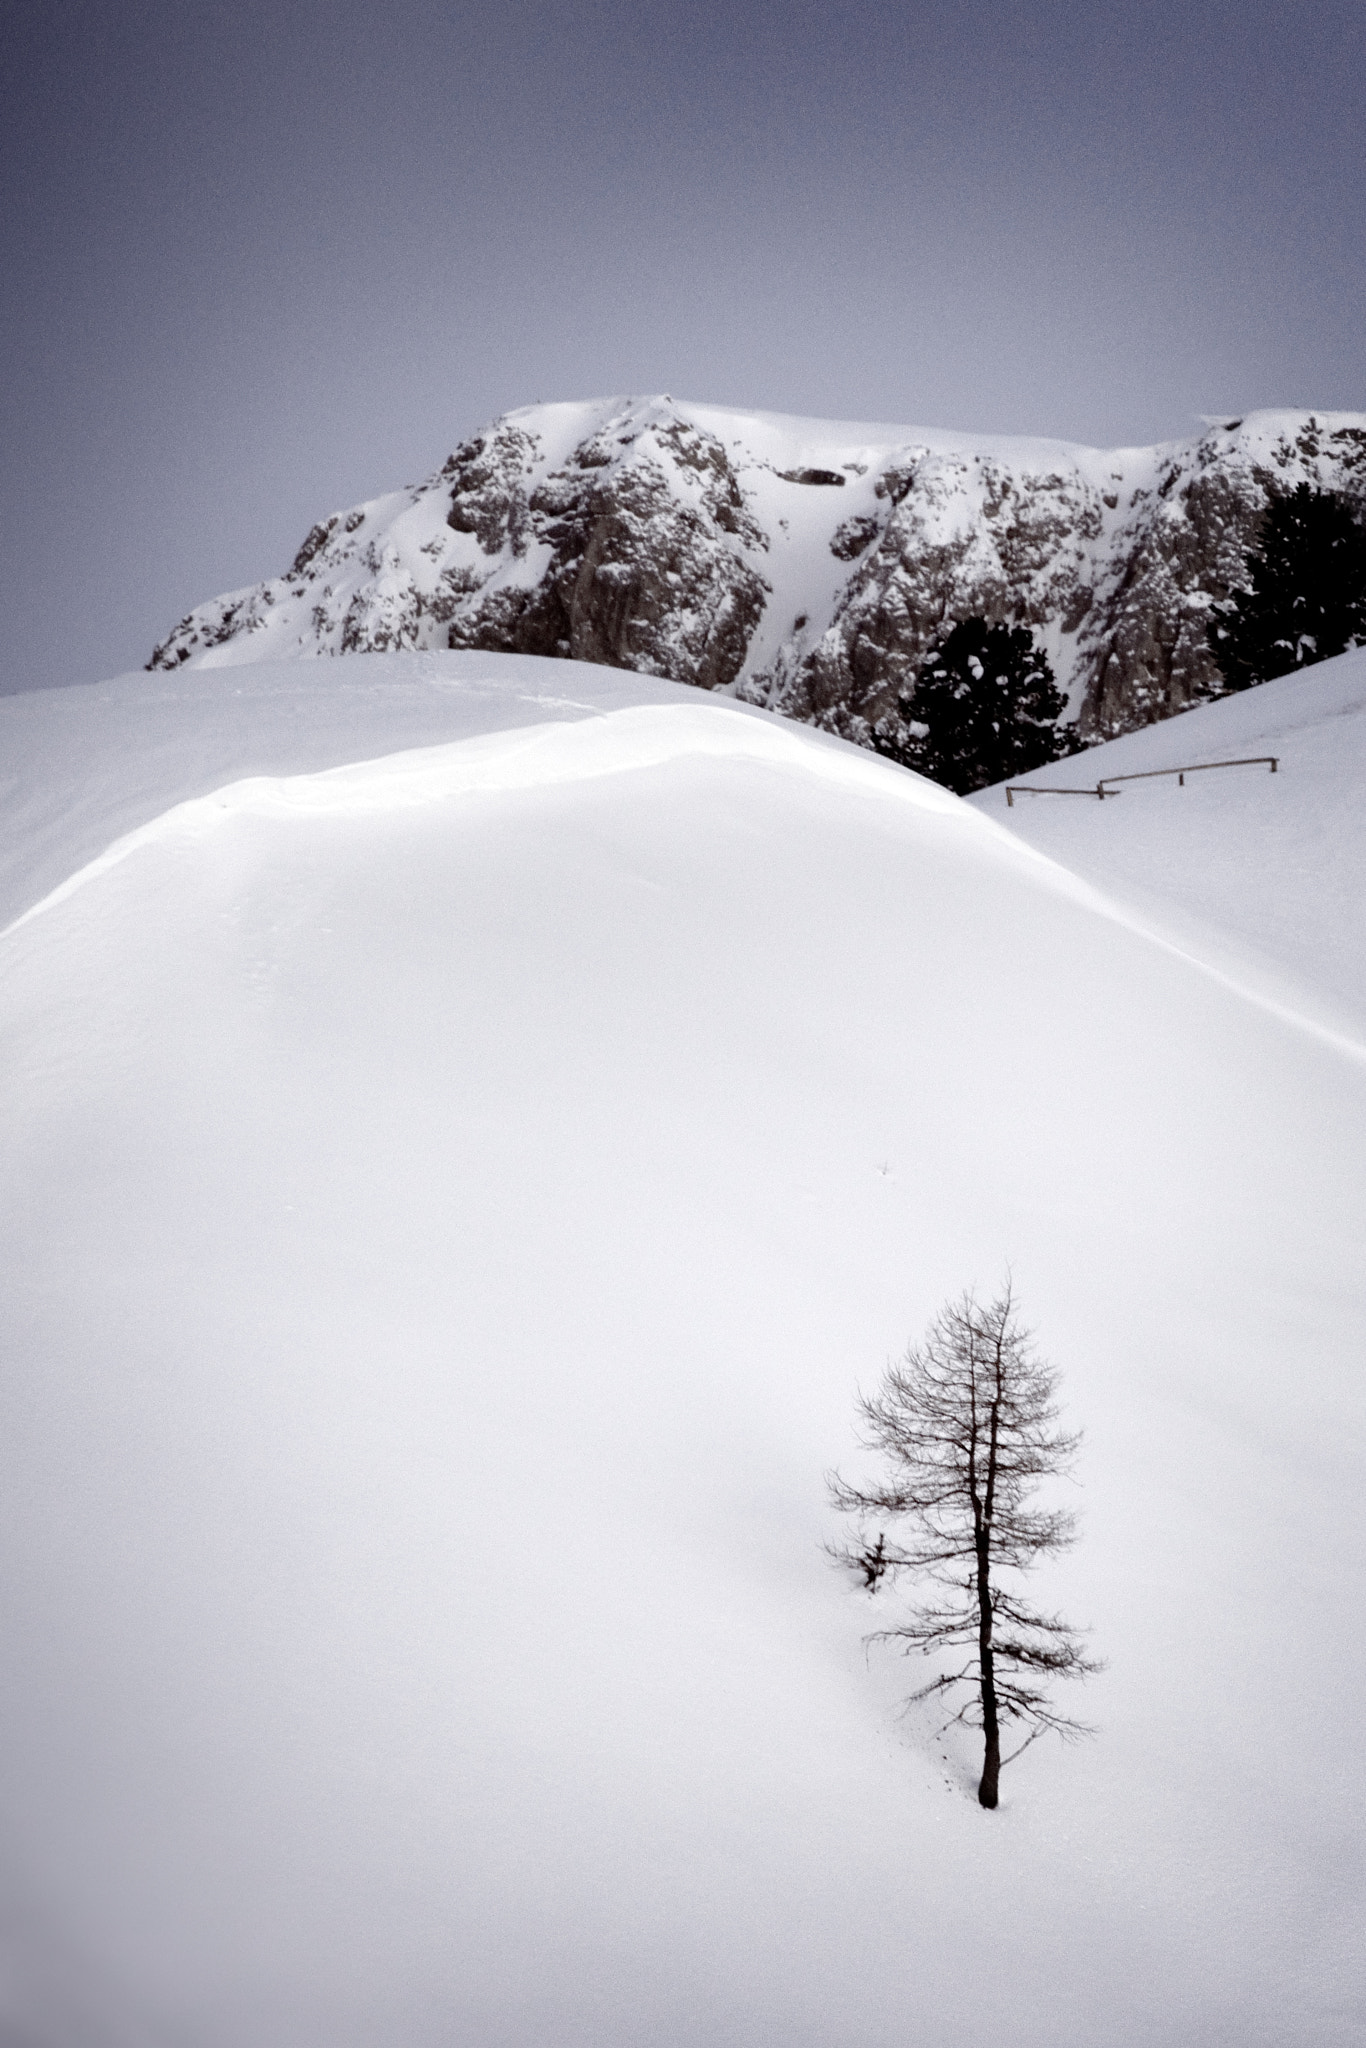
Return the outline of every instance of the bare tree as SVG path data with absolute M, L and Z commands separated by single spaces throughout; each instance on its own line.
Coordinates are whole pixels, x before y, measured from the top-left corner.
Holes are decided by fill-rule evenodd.
M 862 1487 L 831 1476 L 833 1505 L 862 1519 L 858 1538 L 832 1553 L 875 1593 L 883 1581 L 910 1574 L 926 1591 L 905 1619 L 872 1636 L 951 1663 L 911 1696 L 914 1701 L 942 1693 L 961 1702 L 952 1718 L 984 1731 L 984 1764 L 978 1796 L 984 1808 L 998 1805 L 1002 1723 L 1016 1722 L 1025 1734 L 1014 1755 L 1048 1730 L 1068 1737 L 1091 1731 L 1053 1708 L 1046 1689 L 1051 1680 L 1082 1677 L 1102 1667 L 1085 1655 L 1077 1634 L 1058 1616 L 1037 1611 L 1015 1588 L 1018 1577 L 1075 1540 L 1075 1517 L 1065 1510 L 1029 1505 L 1040 1479 L 1068 1472 L 1081 1438 L 1058 1427 L 1057 1373 L 1036 1355 L 1007 1283 L 997 1300 L 981 1307 L 970 1291 L 941 1309 L 921 1343 L 888 1369 L 878 1393 L 859 1397 L 865 1444 L 888 1460 L 887 1477 Z M 879 1517 L 895 1526 L 875 1529 Z

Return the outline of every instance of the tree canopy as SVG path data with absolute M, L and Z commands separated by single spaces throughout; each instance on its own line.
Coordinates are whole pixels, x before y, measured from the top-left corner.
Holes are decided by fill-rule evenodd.
M 924 660 L 913 689 L 899 700 L 899 711 L 909 730 L 905 739 L 873 738 L 878 750 L 962 795 L 1032 771 L 1076 750 L 1073 733 L 1058 724 L 1066 705 L 1046 655 L 1036 647 L 1030 629 L 975 617 L 957 623 Z
M 1366 638 L 1366 531 L 1344 498 L 1303 483 L 1273 497 L 1263 517 L 1256 547 L 1245 555 L 1246 585 L 1212 608 L 1207 630 L 1210 648 L 1230 691 L 1241 690 L 1340 653 Z

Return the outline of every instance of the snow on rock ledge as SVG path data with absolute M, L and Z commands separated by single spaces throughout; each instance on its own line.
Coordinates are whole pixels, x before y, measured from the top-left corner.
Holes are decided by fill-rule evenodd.
M 1366 415 L 1268 411 L 1210 426 L 1197 439 L 1153 448 L 1100 451 L 1064 443 L 814 421 L 679 404 L 666 397 L 538 406 L 508 414 L 465 444 L 425 483 L 334 515 L 312 528 L 287 575 L 198 607 L 153 652 L 150 668 L 446 647 L 570 657 L 735 694 L 858 740 L 895 713 L 896 698 L 946 623 L 977 613 L 1029 623 L 1047 646 L 1083 735 L 1098 740 L 1162 719 L 1211 695 L 1219 681 L 1204 640 L 1207 609 L 1235 583 L 1269 494 L 1304 481 L 1366 503 Z

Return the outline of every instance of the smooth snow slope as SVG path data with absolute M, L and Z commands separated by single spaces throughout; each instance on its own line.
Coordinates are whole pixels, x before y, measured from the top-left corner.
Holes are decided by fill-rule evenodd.
M 1093 787 L 1105 775 L 1140 775 L 1189 763 L 1273 756 L 1278 768 L 1244 767 L 1192 775 L 1184 785 L 1167 777 L 1125 784 L 1117 801 L 1087 802 L 1071 797 L 1020 797 L 1007 809 L 1004 785 L 969 800 L 1030 844 L 1089 878 L 1240 979 L 1366 1042 L 1366 874 L 1362 809 L 1366 747 L 1366 649 L 1360 649 L 1121 738 L 1021 780 L 1028 784 Z
M 609 709 L 525 724 L 546 666 L 482 658 L 444 670 L 450 744 L 395 754 L 342 698 L 305 778 L 271 772 L 300 742 L 279 704 L 226 789 L 204 792 L 204 761 L 227 758 L 227 682 L 203 674 L 166 715 L 185 748 L 181 787 L 127 683 L 91 723 L 89 776 L 143 778 L 119 821 L 126 845 L 9 930 L 1 945 L 8 1335 L 0 1469 L 6 2026 L 25 2043 L 364 2044 L 795 2044 L 1346 2044 L 1362 2029 L 1363 1795 L 1353 1759 L 1364 1656 L 1349 1610 L 1362 1567 L 1361 1243 L 1366 1063 L 1232 990 L 967 806 L 887 764 L 717 700 L 573 668 L 562 695 Z M 1102 1732 L 1071 1752 L 1039 1744 L 1008 1772 L 997 1816 L 973 1804 L 973 1745 L 895 1711 L 912 1672 L 859 1643 L 881 1614 L 825 1564 L 824 1469 L 855 1466 L 851 1397 L 962 1283 L 994 1284 L 1008 1259 L 1082 1427 L 1083 1543 L 1046 1586 L 1110 1662 L 1077 1702 Z M 50 855 L 60 824 L 34 798 L 19 821 Z M 394 744 L 411 750 L 419 705 L 399 690 Z M 96 854 L 85 814 L 71 826 L 72 867 Z

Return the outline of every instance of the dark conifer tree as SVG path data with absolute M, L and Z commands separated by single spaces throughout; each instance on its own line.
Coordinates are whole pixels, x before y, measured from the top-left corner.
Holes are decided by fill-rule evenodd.
M 1032 771 L 1077 750 L 1073 734 L 1057 723 L 1066 707 L 1045 654 L 1035 647 L 1031 630 L 975 617 L 958 623 L 926 658 L 912 692 L 899 699 L 899 710 L 910 731 L 903 741 L 874 735 L 876 749 L 962 795 Z
M 1366 531 L 1342 497 L 1302 484 L 1273 498 L 1264 515 L 1257 546 L 1245 556 L 1247 585 L 1213 607 L 1207 630 L 1210 648 L 1230 691 L 1240 690 L 1340 653 L 1366 638 Z

